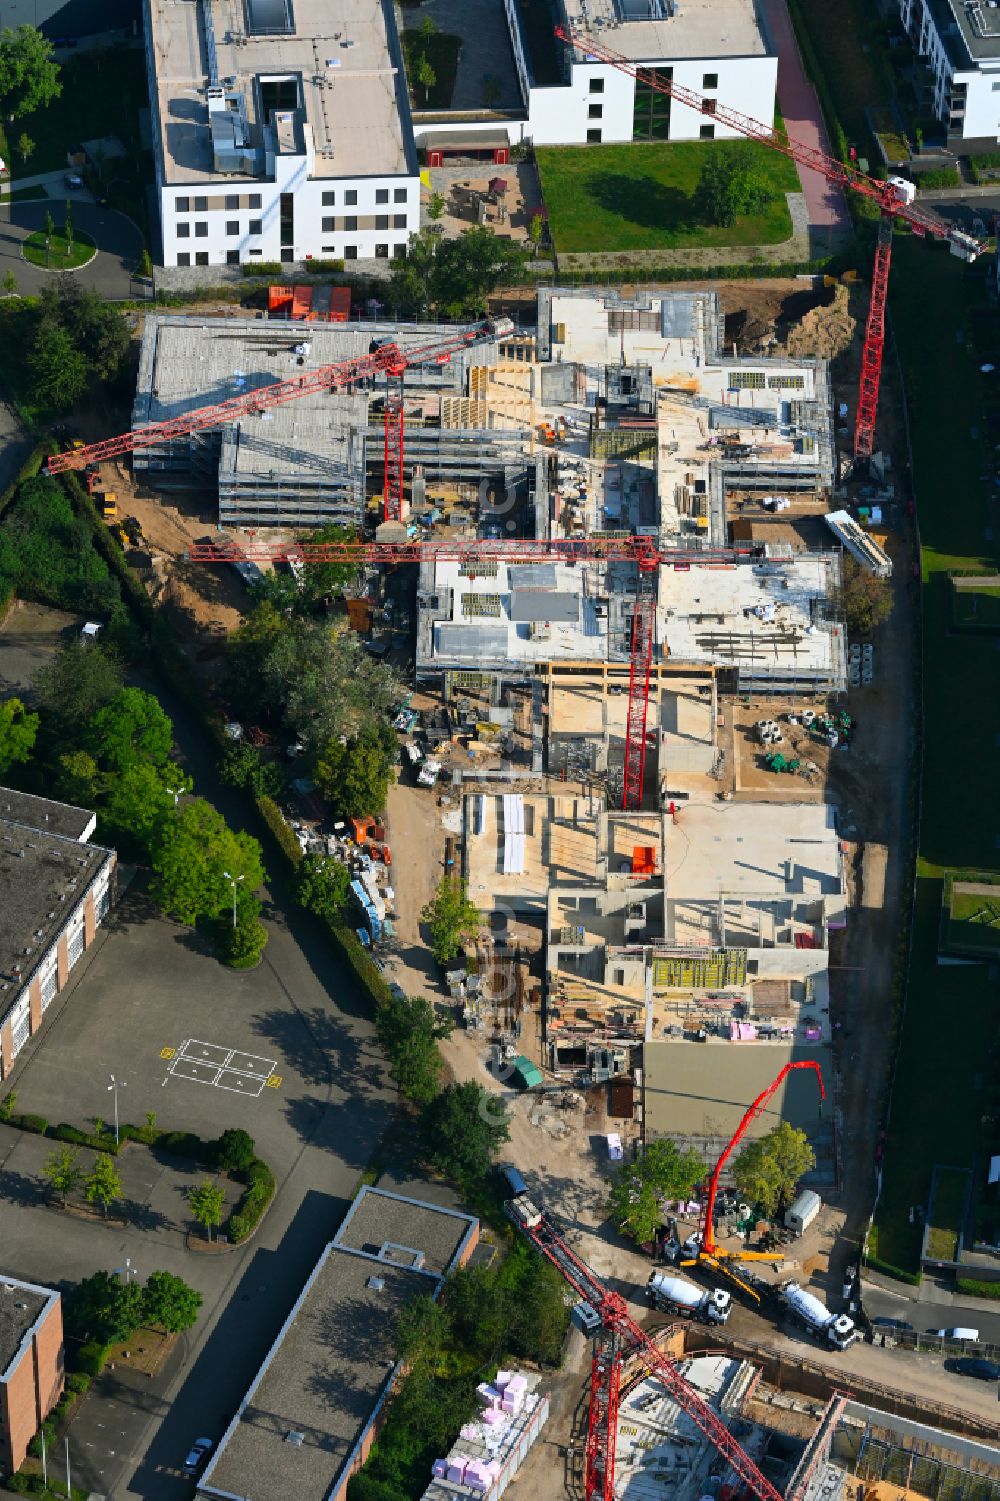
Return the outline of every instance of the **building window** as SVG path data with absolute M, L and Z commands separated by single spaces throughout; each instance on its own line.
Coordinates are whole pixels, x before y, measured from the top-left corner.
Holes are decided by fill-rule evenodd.
M 397 259 L 402 259 L 406 258 L 407 252 L 407 246 L 404 244 L 398 244 L 393 247 L 392 258 Z
M 407 216 L 404 212 L 403 214 L 395 214 L 393 217 L 393 227 L 396 229 L 401 229 L 405 230 L 407 227 Z
M 324 207 L 331 206 L 335 206 L 335 191 L 324 191 L 322 194 L 322 204 Z
M 336 245 L 322 245 L 322 253 L 325 255 L 336 255 Z
M 389 247 L 387 243 L 376 243 L 375 248 L 375 258 L 389 258 Z
M 186 197 L 178 197 L 175 201 L 175 212 L 179 214 L 188 212 L 190 205 L 190 198 Z
M 595 104 L 590 104 L 588 110 L 588 118 L 594 120 L 598 120 L 602 119 L 603 111 L 603 106 L 600 102 Z
M 81 956 L 84 950 L 84 919 L 81 913 L 78 919 L 71 921 L 67 931 L 67 960 L 68 968 L 72 969 Z
M 181 222 L 176 227 L 176 234 L 178 238 L 190 238 L 190 225 L 186 222 Z
M 346 190 L 344 198 L 345 205 L 352 206 L 356 206 L 358 201 L 357 190 Z
M 408 195 L 406 188 L 395 188 L 393 197 L 395 203 L 406 203 Z
M 207 212 L 207 197 L 203 196 L 195 196 L 194 201 L 194 212 Z
M 593 77 L 589 81 L 589 92 L 595 94 L 603 93 L 605 88 L 605 82 L 603 78 Z
M 375 217 L 375 227 L 377 231 L 383 231 L 388 229 L 389 225 L 389 216 L 384 214 L 380 214 Z
M 280 243 L 283 248 L 293 248 L 295 240 L 294 229 L 294 194 L 286 192 L 280 195 Z
M 226 264 L 231 265 L 240 265 L 240 260 L 239 251 L 236 249 L 229 249 L 226 253 Z
M 207 221 L 195 221 L 195 237 L 204 238 L 208 236 L 208 226 Z
M 358 257 L 358 247 L 355 245 L 344 245 L 344 260 L 356 260 Z
M 635 84 L 633 130 L 633 140 L 665 140 L 669 138 L 671 100 L 669 95 L 637 79 Z M 643 70 L 654 76 L 658 83 L 669 85 L 672 81 L 673 68 Z
M 247 205 L 249 209 L 254 210 L 254 209 L 259 210 L 262 206 L 262 198 L 260 194 L 250 194 L 248 197 L 248 201 Z
M 209 262 L 209 257 L 208 252 L 204 251 L 195 253 L 195 266 L 208 266 Z
M 291 263 L 294 259 L 294 247 L 282 247 L 280 254 L 280 260 L 284 263 Z
M 177 265 L 180 267 L 189 267 L 191 264 L 191 260 L 190 253 L 182 252 L 177 254 Z
M 358 227 L 358 223 L 357 216 L 346 216 L 345 218 L 344 227 L 346 231 L 357 231 Z
M 261 248 L 257 247 L 250 247 L 247 253 L 251 256 L 261 256 L 262 252 Z
M 227 194 L 225 197 L 225 209 L 228 211 L 238 211 L 240 207 L 239 194 Z
M 377 189 L 375 195 L 376 204 L 387 204 L 389 201 L 389 189 Z
M 247 232 L 251 235 L 262 235 L 262 219 L 250 219 Z
M 600 143 L 602 140 L 602 128 L 592 128 L 587 130 L 587 143 Z
M 703 76 L 702 89 L 716 89 L 718 86 L 718 73 L 705 73 Z
M 240 226 L 238 220 L 228 220 L 226 223 L 226 233 L 228 237 L 237 237 L 240 233 Z
M 335 232 L 335 218 L 332 216 L 324 216 L 321 222 L 322 232 Z
M 714 123 L 700 126 L 700 139 L 705 140 L 712 140 L 715 136 L 715 128 Z

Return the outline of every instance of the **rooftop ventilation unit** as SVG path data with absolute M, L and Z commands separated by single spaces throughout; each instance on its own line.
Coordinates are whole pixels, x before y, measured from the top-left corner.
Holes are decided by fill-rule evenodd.
M 285 1435 L 284 1442 L 297 1447 L 301 1447 L 304 1442 L 305 1436 L 303 1432 L 296 1430 L 291 1430 Z

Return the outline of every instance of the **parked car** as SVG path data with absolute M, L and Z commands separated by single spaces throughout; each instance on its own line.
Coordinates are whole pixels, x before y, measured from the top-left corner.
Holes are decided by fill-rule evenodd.
M 896 1332 L 912 1332 L 914 1327 L 910 1322 L 889 1317 L 876 1317 L 871 1320 L 873 1328 Z
M 1000 1363 L 983 1358 L 972 1357 L 949 1359 L 944 1362 L 946 1370 L 958 1374 L 966 1375 L 977 1379 L 989 1381 L 1000 1381 Z
M 973 1342 L 979 1342 L 979 1330 L 971 1327 L 958 1326 L 954 1327 L 930 1329 L 925 1332 L 929 1335 L 945 1339 L 962 1340 Z
M 195 1474 L 199 1469 L 213 1446 L 213 1440 L 206 1437 L 196 1439 L 183 1464 L 184 1471 L 189 1474 Z
M 67 188 L 74 189 L 80 189 L 84 186 L 82 176 L 77 172 L 73 171 L 69 171 L 64 174 L 64 184 Z

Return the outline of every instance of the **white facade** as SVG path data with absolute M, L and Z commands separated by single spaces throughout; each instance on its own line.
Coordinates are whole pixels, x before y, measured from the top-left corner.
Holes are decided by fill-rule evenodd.
M 933 76 L 933 106 L 935 114 L 946 124 L 949 140 L 1000 142 L 1000 8 L 991 0 L 982 0 L 982 4 L 967 4 L 962 0 L 942 0 L 933 6 L 926 0 L 899 0 L 899 15 L 919 57 L 926 63 Z

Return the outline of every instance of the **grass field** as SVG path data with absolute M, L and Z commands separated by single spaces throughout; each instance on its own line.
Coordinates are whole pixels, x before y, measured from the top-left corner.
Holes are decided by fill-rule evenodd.
M 893 93 L 891 73 L 885 61 L 884 25 L 869 0 L 841 0 L 836 9 L 836 24 L 831 24 L 830 0 L 795 0 L 793 18 L 803 26 L 821 65 L 848 140 L 861 146 L 869 137 L 864 110 L 889 101 Z
M 989 487 L 979 477 L 989 471 L 985 425 L 981 425 L 982 383 L 971 332 L 979 326 L 992 338 L 996 315 L 986 308 L 983 267 L 966 268 L 925 241 L 903 238 L 894 246 L 891 309 L 907 393 L 914 466 L 913 476 L 923 551 L 922 585 L 924 744 L 919 863 L 907 999 L 884 1160 L 883 1188 L 871 1248 L 882 1261 L 915 1271 L 921 1231 L 908 1223 L 910 1206 L 926 1204 L 934 1162 L 968 1166 L 980 1142 L 981 1119 L 988 1106 L 994 1061 L 996 988 L 986 965 L 937 965 L 943 871 L 948 867 L 989 869 L 997 864 L 1000 829 L 1000 784 L 995 773 L 995 750 L 1000 732 L 1000 697 L 990 690 L 999 662 L 994 641 L 951 631 L 949 570 L 993 571 L 996 543 L 989 541 Z
M 63 271 L 76 269 L 88 263 L 94 256 L 96 248 L 93 240 L 85 234 L 77 233 L 70 247 L 63 233 L 56 231 L 51 237 L 49 247 L 46 251 L 44 230 L 38 230 L 28 236 L 21 249 L 26 260 L 39 267 L 55 271 Z
M 927 1255 L 937 1260 L 948 1261 L 954 1260 L 958 1253 L 958 1239 L 962 1226 L 962 1219 L 968 1184 L 968 1173 L 938 1166 L 934 1181 L 934 1194 L 931 1206 L 927 1240 Z
M 996 576 L 987 581 L 977 584 L 975 588 L 959 587 L 958 581 L 953 581 L 952 617 L 956 629 L 976 631 L 1000 632 L 1000 576 Z
M 116 47 L 87 50 L 65 61 L 61 67 L 62 94 L 48 106 L 16 121 L 16 136 L 24 132 L 36 145 L 28 161 L 18 167 L 16 176 L 27 177 L 67 167 L 66 153 L 69 145 L 110 135 L 116 135 L 132 156 L 139 150 L 138 114 L 149 102 L 144 57 L 141 48 Z
M 669 144 L 647 143 L 579 147 L 537 148 L 536 155 L 551 233 L 557 253 L 670 249 L 780 243 L 791 235 L 791 222 L 784 193 L 800 191 L 795 165 L 760 143 L 751 146 L 760 169 L 778 195 L 762 214 L 741 218 L 730 228 L 700 223 L 693 200 L 707 152 L 725 154 L 747 148 L 741 143 L 678 142 Z

